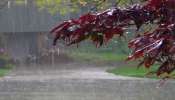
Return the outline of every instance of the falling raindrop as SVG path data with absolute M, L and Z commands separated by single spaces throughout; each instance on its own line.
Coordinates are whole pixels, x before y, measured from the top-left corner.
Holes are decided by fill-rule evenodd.
M 8 4 L 8 8 L 11 8 L 11 1 L 8 1 L 7 6 Z
M 56 66 L 55 65 L 55 59 L 54 54 L 55 50 L 54 52 L 55 46 L 53 46 L 51 50 L 51 51 L 52 60 L 51 58 L 52 67 Z
M 28 3 L 28 0 L 25 0 L 25 5 L 29 4 Z

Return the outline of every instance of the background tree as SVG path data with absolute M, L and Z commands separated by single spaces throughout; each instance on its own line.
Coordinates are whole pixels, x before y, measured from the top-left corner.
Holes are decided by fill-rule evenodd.
M 81 7 L 89 9 L 89 11 L 103 10 L 109 8 L 109 7 L 118 5 L 123 6 L 123 5 L 125 6 L 132 3 L 136 3 L 140 1 L 143 1 L 141 0 L 16 0 L 14 1 L 18 4 L 27 4 L 27 2 L 31 2 L 31 1 L 35 3 L 38 7 L 38 8 L 42 10 L 42 9 L 46 9 L 47 10 L 51 13 L 54 14 L 58 12 L 64 15 L 65 14 L 73 12 L 77 12 L 79 11 Z

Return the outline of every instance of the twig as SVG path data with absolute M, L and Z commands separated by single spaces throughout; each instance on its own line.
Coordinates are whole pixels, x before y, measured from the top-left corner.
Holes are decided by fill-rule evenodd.
M 131 4 L 134 4 L 133 0 L 130 0 Z
M 115 4 L 114 6 L 118 6 L 118 4 L 123 0 L 118 0 Z
M 92 8 L 91 7 L 90 12 L 96 10 L 98 6 L 102 5 L 105 1 L 106 3 L 106 0 L 102 0 L 101 2 L 97 4 Z

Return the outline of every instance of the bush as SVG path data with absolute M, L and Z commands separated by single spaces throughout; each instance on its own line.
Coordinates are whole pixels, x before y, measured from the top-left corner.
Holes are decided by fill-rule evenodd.
M 13 65 L 9 56 L 8 55 L 4 50 L 5 49 L 0 49 L 0 69 L 4 68 L 2 69 L 7 68 L 11 68 Z

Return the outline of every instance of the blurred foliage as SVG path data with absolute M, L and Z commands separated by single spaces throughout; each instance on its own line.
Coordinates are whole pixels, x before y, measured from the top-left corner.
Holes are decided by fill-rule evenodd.
M 11 59 L 8 54 L 4 51 L 1 50 L 0 53 L 0 69 L 4 68 L 7 69 L 11 69 L 13 67 L 13 63 Z
M 0 70 L 3 69 L 11 69 L 13 66 L 13 62 L 11 58 L 7 52 L 4 48 L 5 47 L 4 40 L 4 35 L 2 34 L 0 34 Z M 1 72 L 0 71 L 0 73 L 1 73 Z M 0 76 L 1 76 L 1 75 L 0 74 Z
M 16 4 L 25 4 L 25 0 L 16 0 L 16 2 L 15 0 Z
M 120 6 L 124 5 L 125 6 L 134 2 L 134 3 L 138 1 L 142 1 L 140 0 L 32 0 L 34 1 L 30 0 L 15 0 L 16 4 L 26 4 L 32 2 L 34 2 L 39 8 L 39 9 L 43 10 L 44 9 L 48 10 L 51 14 L 54 14 L 58 12 L 63 15 L 66 14 L 73 12 L 77 12 L 81 10 L 81 8 L 86 8 L 90 11 L 93 11 L 102 10 L 106 9 L 110 7 L 119 5 Z

